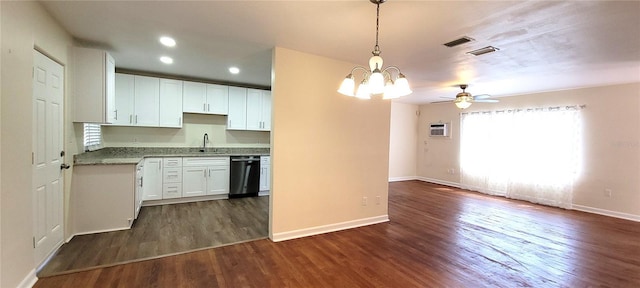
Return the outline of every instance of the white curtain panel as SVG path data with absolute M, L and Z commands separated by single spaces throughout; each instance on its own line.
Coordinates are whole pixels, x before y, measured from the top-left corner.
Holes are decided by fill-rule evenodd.
M 572 202 L 573 184 L 579 172 L 581 149 L 581 124 L 579 108 L 542 108 L 461 114 L 461 149 L 460 153 L 461 183 L 464 188 L 492 195 L 499 195 L 557 207 L 569 208 Z

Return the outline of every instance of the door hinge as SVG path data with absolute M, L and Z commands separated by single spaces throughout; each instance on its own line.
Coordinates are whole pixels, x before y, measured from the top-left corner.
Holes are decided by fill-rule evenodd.
M 33 243 L 33 248 L 36 248 L 36 244 L 35 237 L 32 237 Z

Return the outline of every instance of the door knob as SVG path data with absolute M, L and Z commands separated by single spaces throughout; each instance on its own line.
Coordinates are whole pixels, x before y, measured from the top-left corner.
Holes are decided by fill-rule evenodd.
M 60 168 L 61 170 L 65 169 L 69 169 L 70 167 L 71 166 L 65 163 L 63 163 L 60 165 Z

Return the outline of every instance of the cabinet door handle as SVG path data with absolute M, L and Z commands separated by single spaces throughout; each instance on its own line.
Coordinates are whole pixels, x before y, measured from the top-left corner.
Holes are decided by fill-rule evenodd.
M 133 120 L 132 121 L 133 117 L 132 119 L 133 115 L 130 114 L 129 121 L 130 124 L 134 123 L 132 122 Z
M 207 111 L 207 107 L 205 106 L 208 104 L 204 103 L 203 104 L 203 111 Z
M 114 120 L 118 120 L 118 110 L 117 109 L 113 112 L 115 112 L 115 115 Z
M 209 178 L 211 175 L 211 169 L 208 169 L 209 173 Z
M 138 115 L 136 115 L 135 118 L 135 124 L 138 124 Z

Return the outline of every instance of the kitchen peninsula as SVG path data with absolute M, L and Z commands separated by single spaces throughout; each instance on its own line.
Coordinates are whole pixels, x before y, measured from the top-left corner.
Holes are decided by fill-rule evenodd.
M 128 229 L 132 226 L 142 206 L 225 199 L 229 199 L 230 158 L 237 156 L 260 156 L 260 194 L 265 195 L 269 189 L 269 148 L 227 147 L 212 147 L 204 149 L 191 147 L 109 147 L 94 151 L 75 155 L 72 188 L 73 193 L 71 206 L 74 214 L 73 229 L 76 235 Z

